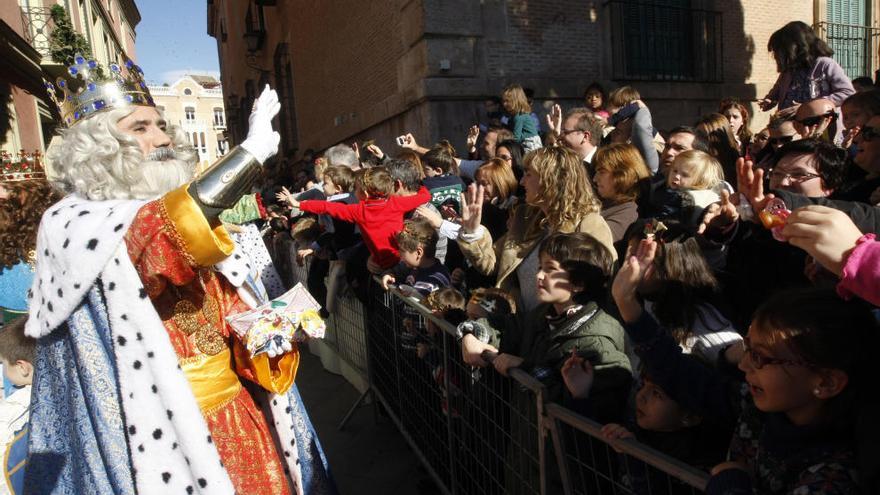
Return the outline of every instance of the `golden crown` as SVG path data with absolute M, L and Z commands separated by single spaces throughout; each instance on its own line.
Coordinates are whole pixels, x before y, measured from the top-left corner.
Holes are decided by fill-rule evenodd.
M 78 53 L 74 58 L 74 64 L 66 69 L 72 78 L 59 77 L 53 85 L 50 81 L 45 83 L 46 88 L 58 107 L 64 124 L 68 127 L 94 114 L 111 109 L 128 107 L 133 105 L 156 106 L 143 79 L 143 71 L 130 60 L 124 64 L 127 74 L 123 74 L 123 67 L 115 63 L 108 64 L 108 72 L 94 60 L 89 60 Z
M 15 156 L 5 151 L 0 151 L 0 183 L 16 182 L 28 180 L 45 179 L 45 174 L 40 161 L 41 156 L 39 151 L 34 151 L 32 154 L 22 150 Z

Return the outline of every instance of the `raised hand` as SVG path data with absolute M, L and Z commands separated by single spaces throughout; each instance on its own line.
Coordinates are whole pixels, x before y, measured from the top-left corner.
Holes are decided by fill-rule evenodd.
M 707 209 L 703 217 L 702 223 L 698 226 L 698 233 L 702 234 L 711 229 L 722 229 L 736 222 L 740 218 L 735 205 L 732 201 L 731 194 L 725 190 L 721 190 L 721 202 L 711 204 Z
M 594 379 L 594 371 L 590 362 L 582 357 L 578 356 L 573 349 L 571 355 L 565 362 L 560 370 L 565 384 L 572 396 L 577 399 L 584 399 L 588 398 Z
M 248 120 L 249 125 L 247 137 L 241 145 L 261 163 L 277 153 L 281 135 L 272 129 L 272 119 L 280 112 L 280 104 L 276 91 L 271 89 L 268 84 L 255 102 Z
M 366 147 L 367 152 L 368 152 L 377 158 L 377 159 L 381 160 L 383 159 L 385 155 L 383 151 L 382 151 L 380 147 L 374 144 L 371 144 Z
M 469 128 L 466 140 L 467 147 L 469 151 L 475 151 L 477 141 L 479 136 L 480 130 L 478 125 L 474 125 Z
M 485 195 L 485 191 L 483 185 L 477 186 L 471 183 L 466 192 L 461 193 L 461 203 L 462 207 L 461 222 L 463 231 L 470 234 L 475 233 L 478 229 L 481 223 L 482 211 Z
M 764 170 L 759 168 L 755 169 L 753 162 L 740 157 L 736 162 L 737 176 L 737 189 L 740 195 L 745 198 L 756 213 L 762 211 L 769 200 L 774 198 L 773 194 L 764 194 L 763 180 L 764 176 Z
M 839 210 L 819 205 L 809 205 L 796 210 L 787 218 L 785 226 L 782 230 L 782 234 L 791 244 L 804 250 L 823 266 L 840 277 L 843 268 L 850 253 L 863 233 L 856 226 L 848 215 Z
M 547 124 L 550 130 L 557 135 L 561 135 L 562 131 L 562 110 L 560 105 L 554 104 L 551 109 L 550 113 L 546 117 Z
M 645 239 L 640 241 L 634 253 L 628 253 L 627 258 L 618 272 L 612 284 L 612 295 L 625 322 L 632 323 L 640 317 L 642 309 L 637 296 L 637 289 L 642 280 L 653 272 L 653 264 L 657 249 L 657 242 L 653 239 Z
M 401 147 L 408 149 L 416 150 L 419 146 L 415 138 L 412 133 L 408 133 L 403 136 L 403 142 L 401 145 Z

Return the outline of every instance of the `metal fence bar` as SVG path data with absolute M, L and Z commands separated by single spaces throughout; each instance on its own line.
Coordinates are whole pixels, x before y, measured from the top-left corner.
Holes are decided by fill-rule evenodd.
M 557 404 L 547 404 L 545 410 L 550 420 L 556 422 L 558 428 L 563 424 L 573 430 L 610 447 L 629 458 L 642 462 L 682 482 L 692 488 L 697 492 L 703 492 L 708 481 L 708 474 L 693 467 L 663 454 L 636 441 L 628 439 L 618 440 L 605 440 L 601 434 L 601 425 L 570 410 Z M 565 452 L 565 446 L 560 453 L 560 458 L 571 457 L 571 453 Z M 575 452 L 575 456 L 582 458 L 581 452 Z M 590 493 L 602 493 L 601 489 Z M 595 458 L 595 451 L 591 457 Z M 591 440 L 590 447 L 594 446 Z
M 511 369 L 507 378 L 490 368 L 475 370 L 463 363 L 454 327 L 396 290 L 384 291 L 373 281 L 366 306 L 353 298 L 343 298 L 328 322 L 328 333 L 335 336 L 328 344 L 347 362 L 366 375 L 379 417 L 380 409 L 390 418 L 443 494 L 540 495 L 560 493 L 582 495 L 665 493 L 700 493 L 708 480 L 707 474 L 632 440 L 607 442 L 600 434 L 601 425 L 559 405 L 545 402 L 544 385 L 521 369 Z M 290 282 L 306 282 L 309 265 L 301 267 L 289 261 Z M 418 344 L 424 344 L 425 355 L 417 355 Z M 275 252 L 289 260 L 285 248 Z M 364 400 L 363 395 L 352 410 Z

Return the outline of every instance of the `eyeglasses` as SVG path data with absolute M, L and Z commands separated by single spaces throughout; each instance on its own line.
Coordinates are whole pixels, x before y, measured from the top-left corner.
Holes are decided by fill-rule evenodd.
M 791 183 L 799 183 L 821 177 L 820 175 L 806 172 L 796 172 L 788 173 L 774 169 L 770 169 L 769 174 L 770 178 L 781 182 L 787 178 Z
M 794 134 L 789 136 L 781 136 L 775 138 L 771 137 L 767 139 L 767 143 L 772 146 L 781 146 L 794 140 Z
M 819 124 L 826 118 L 832 118 L 836 117 L 836 112 L 831 111 L 824 114 L 816 116 L 804 118 L 805 119 L 796 120 L 796 122 L 808 127 L 814 126 Z
M 562 129 L 560 133 L 560 136 L 565 136 L 571 133 L 578 132 L 585 132 L 585 131 L 577 129 L 573 129 L 565 130 L 567 129 Z
M 802 366 L 810 368 L 814 368 L 815 366 L 808 362 L 803 360 L 793 360 L 776 358 L 765 356 L 754 350 L 751 346 L 749 337 L 744 337 L 742 342 L 744 351 L 755 369 L 761 369 L 765 366 L 772 365 L 779 365 Z
M 512 161 L 512 156 L 503 154 L 496 154 L 496 157 L 506 161 Z
M 880 130 L 874 127 L 863 126 L 860 130 L 858 136 L 865 142 L 869 142 L 880 135 Z

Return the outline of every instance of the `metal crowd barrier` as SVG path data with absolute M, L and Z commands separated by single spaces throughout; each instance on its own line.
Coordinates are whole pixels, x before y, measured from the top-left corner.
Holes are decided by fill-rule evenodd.
M 544 385 L 521 369 L 512 369 L 506 378 L 490 368 L 475 370 L 464 363 L 453 325 L 432 315 L 426 308 L 394 289 L 386 292 L 373 282 L 366 307 L 353 296 L 342 295 L 328 321 L 328 338 L 324 340 L 339 356 L 369 380 L 369 386 L 342 421 L 340 429 L 368 395 L 372 395 L 409 444 L 443 494 L 553 494 L 580 495 L 629 494 L 701 494 L 708 480 L 707 474 L 633 440 L 606 441 L 600 434 L 601 425 L 560 405 L 546 402 Z M 309 265 L 299 266 L 289 257 L 291 283 L 306 282 Z

